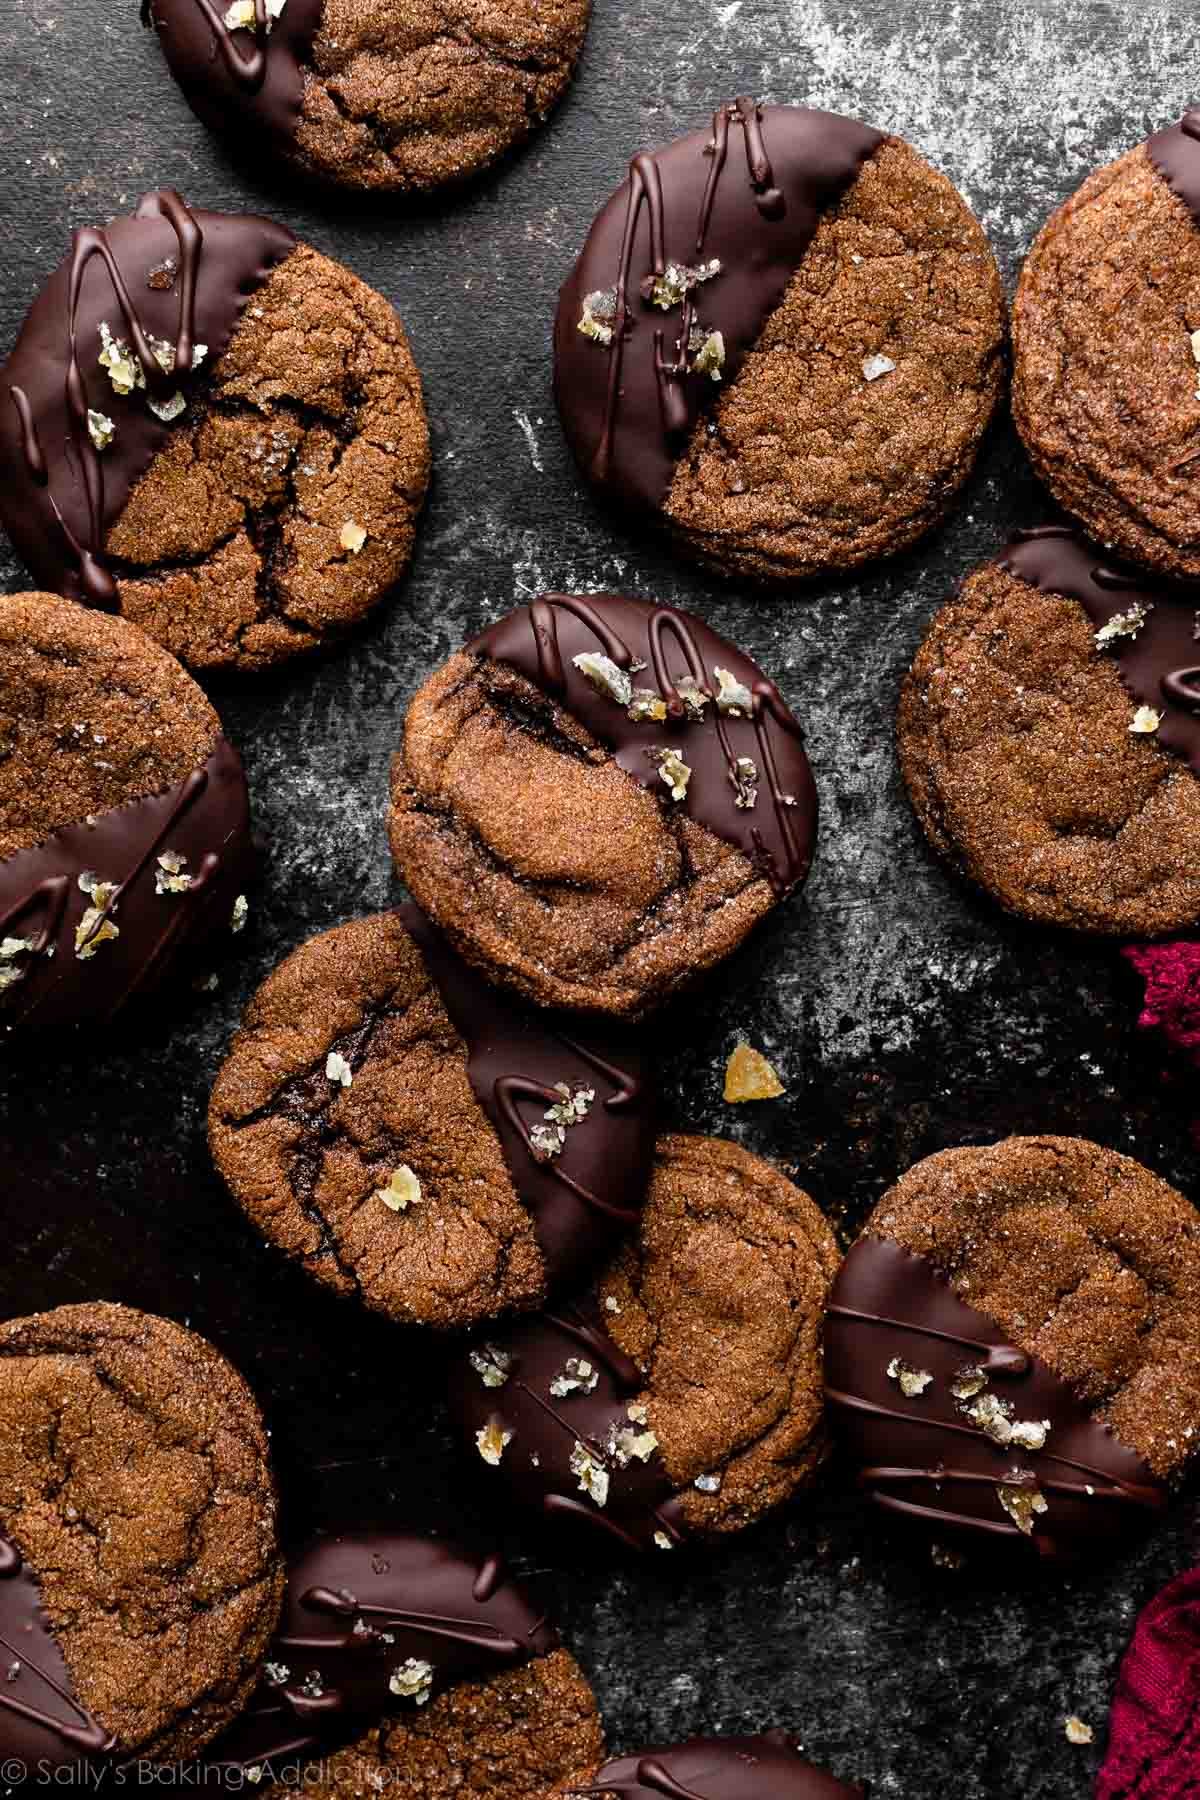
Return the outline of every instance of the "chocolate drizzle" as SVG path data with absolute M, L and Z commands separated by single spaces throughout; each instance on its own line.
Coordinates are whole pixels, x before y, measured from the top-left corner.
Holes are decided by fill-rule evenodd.
M 477 638 L 468 649 L 515 668 L 580 721 L 597 740 L 609 746 L 618 765 L 665 801 L 744 853 L 758 867 L 778 898 L 800 885 L 809 871 L 816 831 L 817 796 L 799 724 L 776 687 L 751 660 L 696 617 L 684 611 L 625 596 L 549 594 L 508 615 Z M 651 692 L 665 703 L 665 720 L 631 719 L 625 706 L 595 686 L 574 663 L 576 655 L 601 652 L 628 676 L 634 689 Z M 691 772 L 684 801 L 671 801 L 659 770 L 661 753 L 673 750 Z M 719 710 L 717 668 L 725 669 L 750 695 L 749 709 L 739 716 Z M 747 759 L 754 770 L 754 804 L 747 805 L 742 767 Z M 706 701 L 698 713 L 693 699 L 697 692 Z
M 410 903 L 399 910 L 466 1050 L 471 1088 L 499 1137 L 516 1193 L 532 1215 L 550 1286 L 560 1288 L 581 1282 L 616 1236 L 637 1224 L 649 1179 L 655 1131 L 654 1104 L 646 1054 L 632 1042 L 587 1021 L 537 1011 L 493 989 L 462 962 L 419 909 Z M 586 1115 L 567 1129 L 559 1154 L 547 1157 L 530 1136 L 549 1108 L 562 1102 L 558 1084 L 595 1093 Z
M 236 899 L 244 891 L 252 868 L 248 798 L 240 758 L 226 739 L 220 737 L 204 765 L 170 788 L 53 833 L 46 841 L 0 861 L 0 942 L 23 940 L 28 947 L 0 957 L 0 1029 L 31 1026 L 41 1029 L 110 1019 L 130 1002 L 154 992 L 182 959 L 229 928 Z M 159 855 L 186 858 L 179 873 L 191 878 L 185 891 L 158 893 Z M 78 885 L 82 874 L 91 874 L 111 890 L 101 910 Z M 83 916 L 90 908 L 98 914 L 85 929 Z M 106 923 L 116 927 L 117 936 L 101 935 Z
M 1152 135 L 1147 143 L 1147 149 L 1156 168 L 1200 224 L 1200 107 L 1191 107 L 1177 124 Z
M 1069 526 L 1049 526 L 1023 533 L 1001 556 L 1001 566 L 1033 587 L 1072 599 L 1083 607 L 1095 630 L 1133 609 L 1145 609 L 1145 618 L 1136 633 L 1116 636 L 1096 654 L 1113 658 L 1133 700 L 1164 715 L 1151 741 L 1185 759 L 1197 775 L 1200 770 L 1200 588 L 1154 582 L 1105 566 L 1096 550 Z
M 656 152 L 640 152 L 632 159 L 628 179 L 597 216 L 576 266 L 562 288 L 555 329 L 555 390 L 563 424 L 581 469 L 622 499 L 655 509 L 663 502 L 693 424 L 735 376 L 806 253 L 824 211 L 838 202 L 884 139 L 880 133 L 846 118 L 805 108 L 764 107 L 744 97 L 714 113 L 711 133 L 696 132 Z M 673 264 L 681 268 L 716 258 L 721 272 L 688 290 L 679 306 L 663 312 L 642 291 Z M 612 294 L 611 341 L 606 347 L 578 330 L 587 295 Z M 720 384 L 694 369 L 693 333 L 721 331 L 725 352 Z M 744 144 L 744 159 L 730 154 L 730 134 Z
M 227 26 L 228 0 L 142 0 L 142 23 L 155 28 L 169 66 L 197 116 L 216 133 L 231 138 L 248 131 L 255 146 L 266 140 L 277 150 L 284 150 L 293 143 L 301 114 L 306 72 L 323 12 L 323 0 L 286 0 L 278 18 L 270 18 L 266 0 L 254 0 L 254 28 Z
M 478 1341 L 451 1366 L 449 1404 L 475 1456 L 477 1433 L 496 1422 L 513 1436 L 501 1453 L 498 1476 L 520 1503 L 537 1508 L 545 1517 L 590 1526 L 636 1551 L 671 1548 L 683 1540 L 685 1529 L 676 1489 L 657 1448 L 645 1460 L 614 1446 L 614 1434 L 640 1435 L 650 1427 L 630 1417 L 629 1407 L 646 1385 L 641 1371 L 604 1330 L 597 1304 L 591 1298 Z M 571 1459 L 581 1445 L 608 1479 L 607 1498 L 602 1506 L 582 1486 Z M 596 1385 L 555 1396 L 550 1387 L 577 1359 L 589 1363 Z M 487 1387 L 471 1357 L 487 1359 L 506 1374 L 502 1385 Z
M 547 1654 L 559 1644 L 557 1635 L 523 1589 L 507 1580 L 499 1557 L 474 1558 L 456 1545 L 378 1530 L 317 1540 L 291 1563 L 280 1624 L 264 1663 L 264 1677 L 248 1710 L 206 1753 L 205 1763 L 241 1770 L 349 1742 L 384 1714 L 426 1703 L 413 1692 L 404 1694 L 406 1664 L 428 1665 L 410 1674 L 428 1697 L 469 1676 L 485 1676 Z
M 1117 1545 L 1163 1510 L 1166 1490 L 1143 1458 L 1121 1444 L 1066 1383 L 1040 1359 L 1011 1344 L 990 1318 L 961 1302 L 929 1262 L 885 1238 L 862 1237 L 848 1255 L 831 1293 L 826 1324 L 826 1396 L 836 1434 L 874 1504 L 944 1540 L 980 1539 L 1052 1560 L 1073 1560 Z M 983 1372 L 980 1391 L 1006 1404 L 1014 1421 L 1049 1425 L 1041 1449 L 998 1443 L 971 1419 L 952 1390 L 968 1370 Z M 1000 1485 L 1042 1495 L 1047 1509 L 1031 1514 L 1032 1532 L 1024 1534 L 999 1498 Z M 918 1394 L 906 1395 L 887 1371 L 896 1360 L 933 1377 Z
M 866 1790 L 845 1784 L 799 1757 L 799 1742 L 792 1734 L 776 1729 L 760 1735 L 695 1739 L 677 1747 L 647 1751 L 609 1761 L 598 1772 L 589 1786 L 570 1788 L 569 1795 L 597 1796 L 615 1794 L 634 1800 L 663 1796 L 668 1800 L 852 1800 Z
M 60 1649 L 42 1609 L 38 1584 L 11 1540 L 0 1535 L 0 1761 L 11 1757 L 26 1764 L 31 1773 L 41 1764 L 57 1767 L 73 1766 L 86 1759 L 107 1758 L 114 1748 L 114 1738 L 95 1720 L 75 1694 L 73 1683 Z
M 103 554 L 107 536 L 153 456 L 166 443 L 171 425 L 151 411 L 192 393 L 200 344 L 209 368 L 225 350 L 245 301 L 295 245 L 291 232 L 262 218 L 193 212 L 170 190 L 145 195 L 135 215 L 75 232 L 71 252 L 35 301 L 0 378 L 0 515 L 17 549 L 44 587 L 109 608 L 117 600 L 114 580 Z M 125 396 L 117 393 L 100 362 L 102 325 L 123 345 L 143 384 Z M 112 421 L 112 440 L 102 449 L 91 435 L 89 413 Z

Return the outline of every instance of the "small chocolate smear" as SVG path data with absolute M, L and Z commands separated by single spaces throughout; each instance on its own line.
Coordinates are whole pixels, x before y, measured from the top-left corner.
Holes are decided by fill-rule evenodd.
M 1178 123 L 1151 136 L 1147 142 L 1147 148 L 1154 165 L 1200 224 L 1200 106 L 1189 109 Z

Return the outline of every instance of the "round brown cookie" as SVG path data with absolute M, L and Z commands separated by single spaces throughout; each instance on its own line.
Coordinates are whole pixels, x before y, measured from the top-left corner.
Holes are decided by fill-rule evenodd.
M 584 42 L 590 0 L 422 0 L 261 0 L 143 0 L 143 23 L 155 25 L 168 62 L 195 113 L 222 138 L 268 149 L 305 176 L 349 188 L 387 193 L 420 193 L 469 177 L 492 163 L 541 124 L 565 92 Z
M 1080 519 L 1098 542 L 1172 578 L 1200 577 L 1200 517 L 1195 496 L 1200 450 L 1198 360 L 1192 337 L 1200 322 L 1200 113 L 1194 112 L 1091 176 L 1051 218 L 1033 246 L 1021 276 L 1014 308 L 1014 415 L 1034 465 L 1059 502 Z
M 206 697 L 171 656 L 127 624 L 45 594 L 0 597 L 0 1035 L 22 1026 L 51 1030 L 110 1019 L 131 1001 L 142 1001 L 241 926 L 246 912 L 244 889 L 252 869 L 248 798 L 241 764 Z
M 72 1764 L 83 1754 L 166 1760 L 193 1756 L 239 1712 L 249 1696 L 278 1614 L 284 1583 L 275 1537 L 276 1505 L 265 1432 L 256 1404 L 241 1378 L 207 1342 L 169 1321 L 109 1303 L 70 1306 L 0 1325 L 0 1636 L 14 1659 L 0 1690 L 0 1753 L 34 1766 Z
M 824 1301 L 840 1260 L 832 1232 L 813 1201 L 771 1166 L 730 1142 L 670 1134 L 658 1140 L 655 1171 L 638 1238 L 620 1251 L 591 1294 L 575 1304 L 475 1343 L 451 1373 L 450 1405 L 464 1436 L 516 1499 L 549 1518 L 598 1527 L 630 1549 L 668 1549 L 690 1537 L 715 1538 L 740 1530 L 807 1483 L 827 1452 L 821 1395 L 821 1336 Z
M 1015 1137 L 995 1145 L 944 1151 L 917 1164 L 883 1197 L 843 1266 L 830 1298 L 825 1359 L 832 1425 L 873 1501 L 894 1517 L 913 1521 L 944 1542 L 1034 1550 L 1044 1559 L 1079 1559 L 1111 1547 L 1156 1517 L 1200 1444 L 1200 1215 L 1182 1196 L 1142 1166 L 1106 1148 L 1071 1137 Z
M 907 144 L 849 119 L 800 107 L 759 106 L 744 98 L 715 112 L 712 128 L 634 158 L 626 181 L 601 212 L 561 293 L 555 332 L 555 388 L 563 426 L 582 471 L 612 498 L 665 522 L 680 548 L 721 572 L 785 582 L 852 567 L 908 547 L 941 519 L 969 472 L 1002 388 L 1005 311 L 999 272 L 983 232 L 957 191 Z
M 251 1003 L 211 1096 L 209 1123 L 213 1157 L 235 1197 L 267 1237 L 326 1283 L 399 1320 L 458 1328 L 543 1303 L 550 1292 L 583 1281 L 618 1234 L 636 1223 L 654 1148 L 653 1096 L 645 1054 L 614 1034 L 534 1011 L 490 988 L 460 961 L 414 906 L 347 924 L 303 945 L 270 976 Z
M 776 687 L 751 660 L 692 614 L 644 600 L 608 595 L 546 595 L 508 615 L 453 656 L 414 696 L 392 772 L 391 844 L 400 873 L 418 901 L 468 960 L 537 1003 L 638 1018 L 729 955 L 776 903 L 801 885 L 810 867 L 818 804 L 800 726 Z
M 335 640 L 387 595 L 408 564 L 429 471 L 429 443 L 420 383 L 403 330 L 390 304 L 344 269 L 262 217 L 191 212 L 174 193 L 146 195 L 135 214 L 81 234 L 32 307 L 0 378 L 0 517 L 22 557 L 46 587 L 123 614 L 195 668 L 261 668 Z
M 1200 593 L 1155 587 L 1104 565 L 1098 552 L 1063 527 L 1027 533 L 967 578 L 956 597 L 937 614 L 902 687 L 898 718 L 898 754 L 916 813 L 935 848 L 1005 907 L 1037 922 L 1097 933 L 1149 936 L 1184 927 L 1200 916 L 1200 729 L 1182 675 L 1197 661 L 1194 624 Z
M 604 1756 L 602 1731 L 592 1690 L 569 1652 L 560 1648 L 529 1664 L 480 1681 L 464 1682 L 433 1698 L 426 1707 L 373 1727 L 353 1747 L 335 1752 L 304 1772 L 304 1792 L 321 1800 L 375 1800 L 380 1793 L 401 1793 L 408 1800 L 457 1800 L 464 1792 L 479 1800 L 538 1800 L 574 1770 Z
M 205 1753 L 206 1772 L 227 1771 L 226 1786 L 239 1786 L 237 1779 L 284 1779 L 285 1769 L 357 1741 L 384 1714 L 398 1714 L 410 1721 L 435 1698 L 469 1677 L 480 1680 L 482 1693 L 508 1673 L 533 1669 L 560 1649 L 558 1636 L 527 1590 L 507 1577 L 498 1555 L 477 1556 L 450 1542 L 374 1529 L 317 1539 L 291 1560 L 281 1620 L 263 1665 L 263 1677 L 250 1707 Z
M 799 1740 L 779 1729 L 758 1735 L 694 1739 L 671 1748 L 643 1750 L 576 1773 L 550 1800 L 573 1800 L 576 1795 L 608 1796 L 610 1800 L 654 1800 L 658 1795 L 690 1800 L 852 1800 L 865 1794 L 861 1787 L 847 1785 L 801 1758 Z

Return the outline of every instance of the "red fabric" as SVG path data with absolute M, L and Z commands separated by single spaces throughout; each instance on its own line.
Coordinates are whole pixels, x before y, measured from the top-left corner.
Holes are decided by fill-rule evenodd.
M 1200 1796 L 1200 1571 L 1198 1567 L 1178 1576 L 1143 1609 L 1121 1667 L 1111 1711 L 1107 1752 L 1095 1786 L 1096 1800 L 1179 1800 Z
M 1138 1020 L 1139 1027 L 1160 1033 L 1185 1068 L 1187 1063 L 1200 1070 L 1200 941 L 1183 939 L 1154 944 L 1136 944 L 1123 947 L 1122 954 L 1143 978 L 1145 985 L 1143 1007 Z M 1193 1109 L 1192 1135 L 1200 1145 L 1200 1104 Z

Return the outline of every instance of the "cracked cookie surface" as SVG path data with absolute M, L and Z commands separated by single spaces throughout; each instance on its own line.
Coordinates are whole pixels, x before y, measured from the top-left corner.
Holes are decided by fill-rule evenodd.
M 214 32 L 197 0 L 151 0 L 146 19 L 156 25 L 168 62 L 198 115 L 218 134 L 270 147 L 303 175 L 350 189 L 393 194 L 422 193 L 468 178 L 497 160 L 543 124 L 569 83 L 586 34 L 591 0 L 312 0 L 289 0 L 263 43 L 266 84 L 238 80 L 236 61 L 254 56 L 255 44 L 250 30 Z
M 191 1757 L 237 1714 L 251 1691 L 283 1597 L 283 1569 L 275 1538 L 275 1499 L 265 1431 L 253 1397 L 239 1376 L 206 1341 L 166 1320 L 115 1305 L 95 1302 L 0 1324 L 0 1525 L 40 1584 L 41 1604 L 79 1698 L 125 1753 L 165 1760 Z
M 614 501 L 666 524 L 679 548 L 722 573 L 783 582 L 851 568 L 909 546 L 940 521 L 968 474 L 1003 387 L 1005 310 L 998 268 L 981 228 L 952 184 L 903 141 L 846 118 L 799 107 L 757 105 L 745 97 L 715 112 L 712 127 L 635 158 L 629 178 L 600 212 L 561 296 L 555 331 L 555 392 L 561 419 L 580 466 Z
M 1200 319 L 1200 231 L 1187 207 L 1157 168 L 1143 144 L 1091 176 L 1045 225 L 1024 265 L 1014 306 L 1013 414 L 1034 466 L 1060 504 L 1082 521 L 1096 541 L 1168 576 L 1193 580 L 1200 576 L 1200 539 L 1196 503 L 1200 416 L 1192 333 Z
M 587 1297 L 480 1343 L 460 1359 L 451 1376 L 450 1405 L 460 1429 L 492 1478 L 549 1519 L 609 1534 L 633 1550 L 665 1551 L 692 1535 L 713 1538 L 741 1530 L 808 1482 L 826 1457 L 821 1361 L 824 1302 L 841 1260 L 831 1229 L 813 1201 L 772 1166 L 724 1139 L 671 1134 L 659 1138 L 651 1190 L 639 1232 L 623 1246 Z
M 646 1372 L 645 1404 L 689 1531 L 718 1536 L 743 1528 L 809 1481 L 828 1452 L 823 1421 L 821 1354 L 823 1306 L 841 1259 L 830 1226 L 812 1199 L 770 1164 L 725 1139 L 669 1133 L 659 1139 L 652 1189 L 637 1241 L 623 1248 L 598 1286 L 606 1329 L 620 1349 Z M 720 1476 L 716 1492 L 695 1487 L 698 1476 Z
M 48 594 L 32 593 L 0 597 L 0 860 L 42 842 L 52 831 L 173 785 L 203 764 L 220 734 L 220 721 L 205 695 L 171 656 L 121 621 Z
M 892 138 L 871 158 L 842 202 L 822 218 L 808 252 L 735 379 L 718 400 L 711 424 L 697 424 L 676 470 L 663 510 L 680 545 L 722 573 L 788 581 L 851 568 L 909 547 L 941 521 L 969 473 L 1004 384 L 1005 307 L 998 269 L 983 230 L 951 183 L 901 140 Z M 863 365 L 881 356 L 896 366 L 869 380 Z
M 344 267 L 300 244 L 259 288 L 197 399 L 134 489 L 107 540 L 122 613 L 195 668 L 260 668 L 334 640 L 357 623 L 392 590 L 409 563 L 429 474 L 429 442 L 420 382 L 402 326 L 391 305 Z
M 1190 925 L 1200 914 L 1200 783 L 1187 765 L 1130 728 L 1134 708 L 1115 665 L 1097 650 L 1087 614 L 1076 601 L 1032 587 L 994 562 L 970 574 L 957 597 L 938 612 L 902 686 L 897 731 L 900 764 L 918 817 L 934 848 L 1005 907 L 1035 922 L 1108 935 L 1153 936 Z
M 284 962 L 254 997 L 214 1088 L 208 1117 L 213 1155 L 232 1193 L 267 1237 L 326 1283 L 397 1319 L 455 1328 L 542 1303 L 549 1289 L 582 1280 L 620 1231 L 635 1222 L 653 1151 L 652 1103 L 640 1056 L 629 1045 L 586 1031 L 564 1035 L 557 1020 L 488 991 L 411 908 L 354 921 L 307 943 Z
M 334 1753 L 305 1773 L 304 1790 L 322 1800 L 346 1800 L 389 1792 L 405 1796 L 405 1800 L 448 1800 L 466 1793 L 484 1800 L 536 1800 L 578 1768 L 597 1762 L 605 1750 L 595 1699 L 581 1670 L 566 1650 L 558 1649 L 526 1665 L 482 1681 L 460 1683 L 416 1711 L 373 1728 L 354 1746 Z
M 534 1002 L 636 1019 L 722 961 L 807 874 L 816 830 L 816 795 L 798 724 L 756 665 L 692 616 L 645 601 L 606 596 L 547 596 L 501 621 L 430 677 L 410 702 L 401 750 L 393 760 L 389 829 L 393 854 L 408 888 L 466 959 Z M 625 704 L 597 690 L 586 672 L 598 633 L 629 665 L 609 678 L 635 684 L 632 704 L 657 706 L 657 714 L 631 726 Z M 736 674 L 745 697 L 736 717 L 713 698 L 724 663 Z M 562 684 L 538 676 L 533 663 L 551 641 L 561 666 Z M 690 716 L 679 700 L 689 683 L 700 715 Z M 683 773 L 672 785 L 669 752 L 679 757 Z M 751 770 L 748 790 L 734 779 L 743 768 Z
M 1087 1140 L 1049 1136 L 1006 1139 L 995 1145 L 947 1150 L 916 1164 L 884 1195 L 865 1227 L 863 1236 L 887 1238 L 929 1262 L 965 1303 L 997 1324 L 1013 1344 L 1046 1363 L 1161 1479 L 1176 1475 L 1191 1461 L 1200 1438 L 1200 1216 L 1184 1197 L 1138 1162 Z

